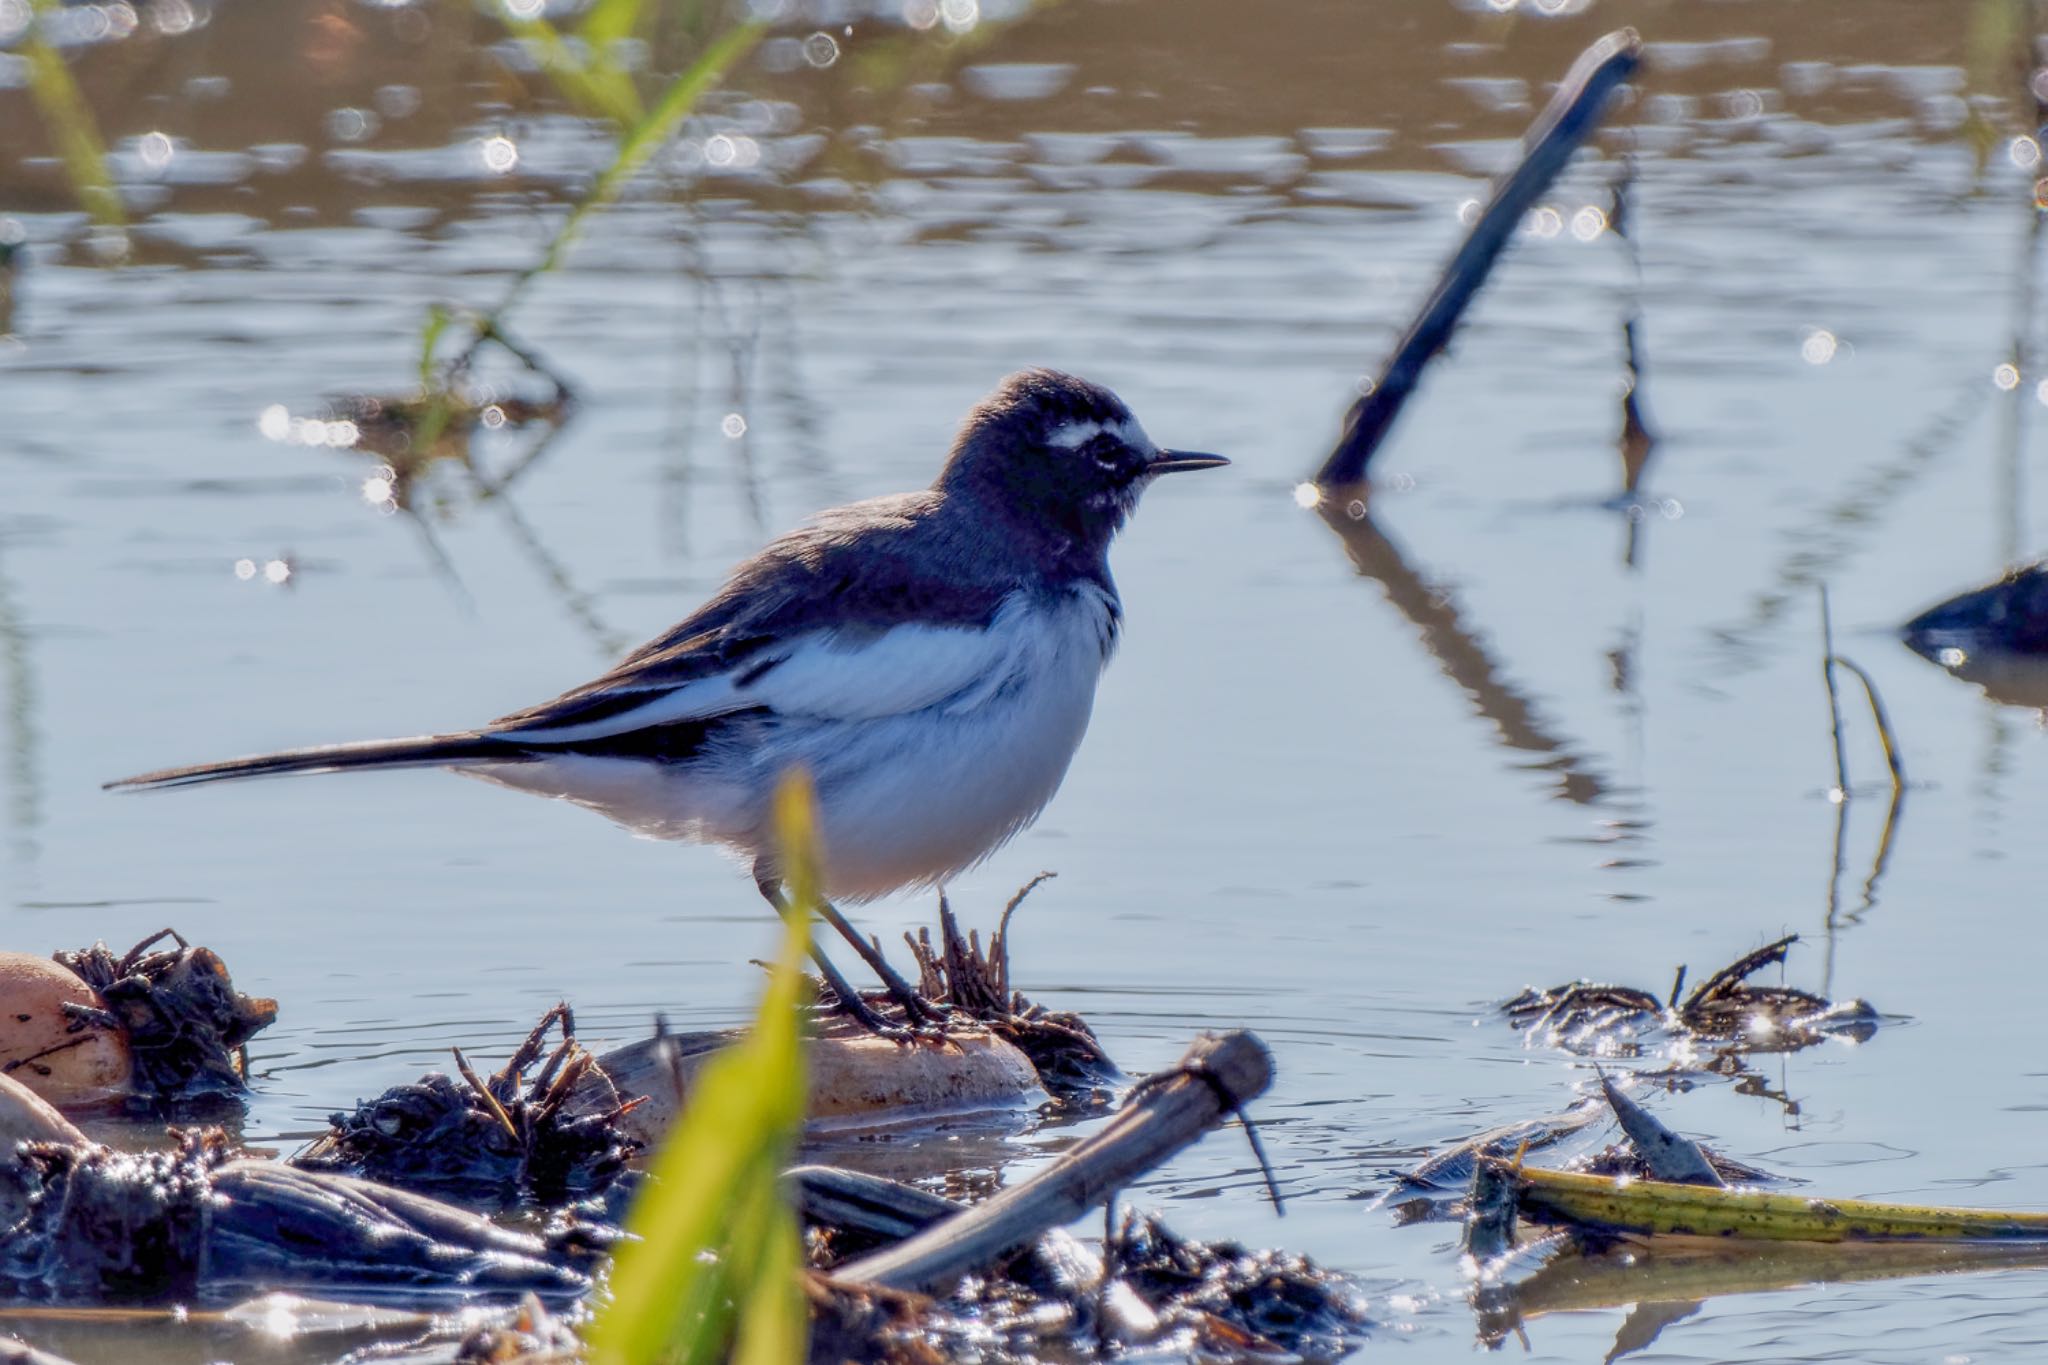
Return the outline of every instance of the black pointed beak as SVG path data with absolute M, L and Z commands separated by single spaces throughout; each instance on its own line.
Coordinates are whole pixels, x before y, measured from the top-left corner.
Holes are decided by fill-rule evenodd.
M 1159 450 L 1153 458 L 1146 463 L 1145 470 L 1147 475 L 1222 467 L 1231 463 L 1225 457 L 1205 453 L 1169 450 Z

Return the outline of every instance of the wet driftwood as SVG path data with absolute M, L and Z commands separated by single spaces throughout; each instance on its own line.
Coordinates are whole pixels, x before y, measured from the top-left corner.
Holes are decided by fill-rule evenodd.
M 611 1240 L 606 1230 L 566 1225 L 539 1235 L 507 1229 L 452 1205 L 353 1178 L 295 1170 L 281 1163 L 237 1157 L 218 1129 L 184 1133 L 172 1149 L 132 1154 L 80 1141 L 24 1141 L 0 1162 L 0 1296 L 65 1303 L 169 1303 L 249 1289 L 388 1294 L 425 1298 L 513 1297 L 529 1291 L 567 1300 L 589 1289 L 588 1266 Z
M 88 1139 L 46 1100 L 11 1076 L 0 1074 L 0 1152 L 10 1151 L 23 1142 L 85 1143 Z
M 1140 1147 L 1161 1161 L 1217 1119 L 1263 1082 L 1264 1050 L 1246 1034 L 1199 1042 L 1181 1067 L 1141 1083 L 1130 1117 L 1030 1181 L 978 1209 L 898 1181 L 827 1167 L 799 1167 L 787 1174 L 793 1197 L 810 1229 L 813 1264 L 825 1267 L 825 1277 L 813 1282 L 813 1361 L 940 1361 L 1001 1341 L 1010 1359 L 1062 1359 L 1096 1355 L 1113 1346 L 1173 1359 L 1338 1359 L 1356 1344 L 1368 1325 L 1365 1300 L 1355 1283 L 1294 1254 L 1180 1239 L 1151 1215 L 1129 1214 L 1110 1232 L 1101 1254 L 1055 1226 L 1111 1192 L 1102 1184 L 1130 1180 L 1149 1164 Z
M 1199 1038 L 1176 1068 L 1142 1081 L 1123 1110 L 1102 1129 L 1026 1183 L 1000 1193 L 964 1215 L 926 1229 L 899 1244 L 840 1266 L 836 1278 L 893 1290 L 940 1291 L 966 1273 L 996 1265 L 1045 1233 L 1100 1205 L 1116 1191 L 1187 1146 L 1266 1089 L 1272 1080 L 1272 1062 L 1264 1044 L 1251 1034 L 1239 1031 Z
M 836 1019 L 826 1019 L 806 1051 L 810 1090 L 807 1114 L 816 1129 L 846 1129 L 926 1123 L 968 1115 L 1035 1108 L 1048 1098 L 1029 1059 L 1013 1045 L 980 1027 L 951 1029 L 945 1037 L 898 1041 L 874 1037 Z M 728 1031 L 660 1035 L 601 1054 L 597 1063 L 617 1091 L 644 1101 L 622 1116 L 626 1134 L 648 1145 L 659 1141 L 686 1102 L 693 1079 L 710 1058 L 739 1039 L 739 1033 Z

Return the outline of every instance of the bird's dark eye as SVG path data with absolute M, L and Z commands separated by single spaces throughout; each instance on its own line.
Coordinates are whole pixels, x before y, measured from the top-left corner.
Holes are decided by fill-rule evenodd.
M 1088 451 L 1097 465 L 1105 470 L 1115 471 L 1121 468 L 1125 451 L 1122 443 L 1107 436 L 1098 438 L 1089 444 Z

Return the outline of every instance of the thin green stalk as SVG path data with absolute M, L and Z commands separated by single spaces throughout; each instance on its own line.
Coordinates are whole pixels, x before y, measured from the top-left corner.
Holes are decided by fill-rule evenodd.
M 590 212 L 613 201 L 630 178 L 637 173 L 699 100 L 754 48 L 766 32 L 766 25 L 748 22 L 723 35 L 665 90 L 653 109 L 627 131 L 612 162 L 562 224 L 539 263 L 523 275 L 514 286 L 513 297 L 534 277 L 554 270 Z
M 35 20 L 20 49 L 27 63 L 30 93 L 55 141 L 68 178 L 83 207 L 97 224 L 116 230 L 125 229 L 125 212 L 107 167 L 104 146 L 95 121 L 62 56 L 45 38 L 42 29 L 48 15 L 59 8 L 57 0 L 30 0 Z
M 683 1114 L 656 1155 L 648 1182 L 626 1221 L 633 1240 L 620 1250 L 611 1273 L 611 1298 L 589 1326 L 589 1365 L 706 1365 L 731 1360 L 753 1365 L 782 1365 L 804 1359 L 807 1330 L 797 1227 L 778 1180 L 800 1133 L 806 1094 L 802 1023 L 807 984 L 802 968 L 809 941 L 811 915 L 819 901 L 814 795 L 806 777 L 793 773 L 776 793 L 777 830 L 788 895 L 783 941 L 747 1039 L 703 1067 L 691 1087 Z
M 623 128 L 634 127 L 644 116 L 642 103 L 628 76 L 608 55 L 611 41 L 626 34 L 617 34 L 600 43 L 587 24 L 579 33 L 590 45 L 589 55 L 578 55 L 555 27 L 544 18 L 520 15 L 508 0 L 496 0 L 496 16 L 514 36 L 531 45 L 543 69 L 565 96 L 586 113 L 610 119 Z

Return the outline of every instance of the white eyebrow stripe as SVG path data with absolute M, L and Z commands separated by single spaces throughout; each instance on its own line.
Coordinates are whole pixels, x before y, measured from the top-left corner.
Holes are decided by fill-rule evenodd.
M 1106 432 L 1129 444 L 1148 445 L 1142 429 L 1133 419 L 1120 419 L 1107 422 L 1087 420 L 1072 421 L 1054 429 L 1047 437 L 1047 443 L 1052 446 L 1069 449 L 1074 449 Z

